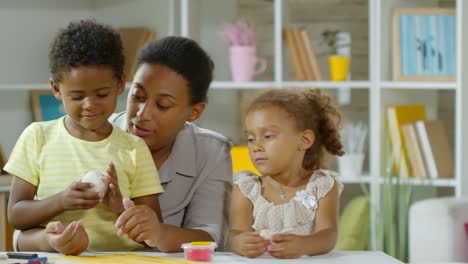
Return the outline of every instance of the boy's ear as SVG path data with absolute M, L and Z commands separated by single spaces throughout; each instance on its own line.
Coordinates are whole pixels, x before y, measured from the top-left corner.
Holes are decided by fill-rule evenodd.
M 62 100 L 62 97 L 60 91 L 59 84 L 52 79 L 54 78 L 50 78 L 50 85 L 52 89 L 52 91 L 56 99 L 61 100 Z
M 313 131 L 314 130 L 308 129 L 304 131 L 303 130 L 301 140 L 300 138 L 299 150 L 306 150 L 312 146 L 315 140 L 315 135 Z
M 187 121 L 192 122 L 196 120 L 200 117 L 204 110 L 206 106 L 206 104 L 205 102 L 201 102 L 192 106 L 191 113 L 190 113 L 188 118 Z

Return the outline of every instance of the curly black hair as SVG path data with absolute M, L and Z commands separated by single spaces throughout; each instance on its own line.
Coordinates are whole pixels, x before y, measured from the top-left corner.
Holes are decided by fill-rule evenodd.
M 152 41 L 145 46 L 141 51 L 138 60 L 138 66 L 145 63 L 152 64 L 158 64 L 166 66 L 184 77 L 189 84 L 192 105 L 201 102 L 206 102 L 208 89 L 213 79 L 214 63 L 210 57 L 195 41 L 188 38 L 175 36 L 171 36 Z
M 72 22 L 65 28 L 59 30 L 55 36 L 50 46 L 49 53 L 49 66 L 52 77 L 55 82 L 61 82 L 63 72 L 68 72 L 73 68 L 85 65 L 95 65 L 108 66 L 112 68 L 117 79 L 120 80 L 123 75 L 124 59 L 122 41 L 118 32 L 109 26 L 100 24 L 93 20 L 82 20 L 78 22 Z

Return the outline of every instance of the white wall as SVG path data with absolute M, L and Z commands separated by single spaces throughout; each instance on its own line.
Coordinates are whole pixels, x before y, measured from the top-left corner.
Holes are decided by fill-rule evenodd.
M 92 2 L 93 15 L 98 21 L 109 24 L 115 27 L 133 27 L 144 26 L 149 28 L 156 32 L 156 37 L 159 38 L 168 35 L 168 22 L 170 18 L 169 7 L 169 2 L 174 0 L 96 0 Z
M 45 89 L 49 89 L 48 49 L 50 42 L 59 28 L 65 28 L 70 21 L 77 21 L 81 19 L 94 18 L 99 22 L 110 24 L 115 27 L 126 26 L 146 26 L 156 31 L 159 37 L 168 34 L 168 0 L 52 0 L 16 0 L 14 1 L 0 1 L 0 31 L 2 35 L 0 46 L 0 85 L 5 86 L 24 84 L 38 84 Z M 8 156 L 19 135 L 27 125 L 33 121 L 29 91 L 17 91 L 13 90 L 0 91 L 0 143 Z M 119 98 L 118 110 L 123 110 L 125 103 L 125 94 Z
M 11 83 L 48 83 L 48 63 L 47 56 L 49 43 L 58 28 L 64 27 L 69 21 L 89 17 L 91 13 L 90 9 L 91 5 L 91 1 L 53 0 L 17 0 L 13 1 L 0 1 L 0 30 L 1 34 L 0 51 L 0 83 L 4 84 Z
M 23 91 L 0 91 L 0 144 L 8 157 L 17 139 L 26 126 L 32 122 L 32 112 L 30 106 L 29 92 Z
M 0 43 L 0 84 L 4 85 L 24 83 L 44 83 L 44 89 L 48 89 L 49 74 L 47 57 L 49 44 L 53 36 L 58 29 L 65 26 L 68 21 L 91 17 L 91 1 L 53 0 L 16 0 L 14 1 L 0 1 L 0 31 L 2 35 Z M 0 91 L 0 142 L 8 156 L 22 130 L 32 121 L 32 114 L 29 93 L 28 91 Z

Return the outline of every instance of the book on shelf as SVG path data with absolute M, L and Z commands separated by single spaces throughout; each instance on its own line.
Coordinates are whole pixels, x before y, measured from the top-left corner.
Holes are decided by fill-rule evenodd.
M 419 138 L 424 159 L 427 166 L 427 170 L 429 178 L 444 178 L 453 177 L 454 173 L 454 164 L 446 132 L 441 120 L 429 120 L 425 121 L 418 121 L 414 124 Z
M 131 81 L 136 70 L 137 62 L 139 53 L 146 43 L 156 38 L 156 33 L 147 28 L 141 27 L 127 27 L 125 28 L 119 28 L 118 30 L 121 36 L 123 47 L 124 54 L 125 58 L 124 73 L 127 81 Z
M 306 56 L 306 49 L 305 44 L 303 41 L 300 30 L 296 29 L 291 29 L 294 40 L 295 44 L 296 42 L 296 47 L 298 51 L 298 55 L 300 67 L 301 67 L 304 74 L 304 79 L 307 80 L 312 80 L 314 79 L 313 75 L 312 68 L 309 64 L 308 60 Z
M 289 59 L 293 68 L 294 76 L 296 80 L 322 80 L 322 76 L 320 70 L 314 50 L 311 44 L 310 38 L 306 30 L 290 28 L 283 28 L 283 37 L 288 53 Z
M 419 178 L 427 178 L 428 176 L 427 170 L 422 151 L 422 147 L 416 130 L 415 123 L 408 123 L 401 126 L 403 141 L 408 158 L 409 165 L 410 169 L 410 175 Z
M 294 75 L 296 80 L 305 80 L 305 74 L 301 65 L 301 63 L 299 57 L 300 56 L 292 29 L 284 28 L 283 31 L 283 38 L 285 42 L 287 50 L 288 50 L 289 59 L 293 67 L 293 69 Z
M 403 140 L 401 127 L 403 124 L 415 122 L 421 120 L 426 120 L 426 116 L 425 107 L 423 104 L 417 104 L 413 105 L 396 105 L 392 106 L 387 109 L 387 114 L 388 130 L 390 138 L 392 151 L 393 161 L 393 173 L 399 176 L 404 178 L 409 177 L 411 173 L 410 173 L 407 156 L 405 149 Z
M 305 54 L 310 67 L 312 72 L 312 80 L 320 81 L 323 80 L 319 65 L 318 66 L 318 61 L 313 47 L 312 47 L 310 38 L 308 32 L 305 30 L 300 30 L 300 34 L 305 48 Z

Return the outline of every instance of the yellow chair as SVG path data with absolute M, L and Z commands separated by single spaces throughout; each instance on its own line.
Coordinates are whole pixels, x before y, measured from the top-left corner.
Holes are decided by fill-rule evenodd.
M 235 173 L 244 170 L 249 170 L 259 175 L 259 173 L 254 166 L 251 161 L 249 156 L 249 152 L 247 146 L 233 146 L 231 150 L 233 173 Z

